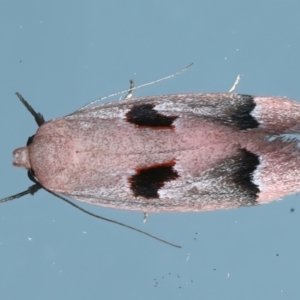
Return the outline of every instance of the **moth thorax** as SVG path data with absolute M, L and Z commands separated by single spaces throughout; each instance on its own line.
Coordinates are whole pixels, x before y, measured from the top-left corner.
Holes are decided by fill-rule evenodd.
M 13 151 L 13 159 L 14 157 L 13 165 L 15 166 L 22 167 L 26 169 L 31 169 L 31 165 L 30 164 L 28 147 L 20 147 Z

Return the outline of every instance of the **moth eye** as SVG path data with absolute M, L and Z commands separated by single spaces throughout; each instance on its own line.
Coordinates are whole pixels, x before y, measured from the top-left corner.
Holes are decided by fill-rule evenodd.
M 32 145 L 33 139 L 35 135 L 34 135 L 30 137 L 29 137 L 27 141 L 26 146 L 29 146 L 31 143 Z
M 35 173 L 33 169 L 30 169 L 31 174 L 35 177 Z
M 176 164 L 174 160 L 166 163 L 161 164 L 157 164 L 149 167 L 144 168 L 136 169 L 136 174 L 129 178 L 130 187 L 135 197 L 140 196 L 146 198 L 159 198 L 158 190 L 163 187 L 165 183 L 174 180 L 176 180 L 179 176 L 177 172 L 174 168 L 175 164 Z
M 160 113 L 154 109 L 155 105 L 153 104 L 141 104 L 139 105 L 135 105 L 131 108 L 129 112 L 126 113 L 126 119 L 128 122 L 133 124 L 137 126 L 156 127 L 169 127 L 170 129 L 174 128 L 173 123 L 178 117 L 179 116 L 167 116 Z

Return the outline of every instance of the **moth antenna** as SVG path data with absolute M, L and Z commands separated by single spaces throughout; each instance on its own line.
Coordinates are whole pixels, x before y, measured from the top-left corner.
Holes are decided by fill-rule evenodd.
M 239 74 L 238 74 L 235 81 L 233 85 L 229 91 L 229 93 L 233 93 L 234 92 L 236 88 L 239 83 L 240 79 L 241 78 Z
M 0 204 L 16 199 L 17 199 L 28 194 L 34 195 L 41 187 L 39 184 L 35 184 L 31 186 L 26 190 L 17 194 L 1 199 L 0 200 Z
M 47 190 L 49 192 L 53 195 L 57 197 L 76 208 L 85 213 L 96 218 L 112 223 L 116 224 L 121 226 L 132 230 L 145 235 L 159 241 L 171 246 L 178 248 L 181 248 L 181 246 L 174 244 L 151 234 L 137 228 L 131 226 L 124 223 L 109 219 L 93 213 L 84 209 L 71 201 L 59 195 Z
M 72 206 L 89 215 L 102 220 L 119 225 L 145 235 L 159 241 L 169 245 L 177 248 L 181 248 L 181 246 L 172 243 L 157 237 L 151 234 L 131 226 L 108 218 L 103 217 L 99 215 L 93 213 L 86 210 L 69 200 L 60 195 L 53 192 L 43 187 L 35 178 L 30 170 L 29 169 L 28 174 L 29 178 L 36 184 L 32 186 L 26 191 L 22 192 L 26 194 L 23 195 L 29 194 L 28 190 L 31 188 L 35 187 L 36 191 L 41 188 L 48 192 L 49 193 L 64 201 Z M 9 199 L 5 201 L 13 200 L 8 198 L 11 198 L 9 197 L 2 200 Z M 20 197 L 24 195 L 18 196 L 22 193 L 15 195 Z M 13 197 L 15 196 L 10 196 Z
M 19 99 L 24 105 L 27 109 L 33 116 L 34 117 L 36 122 L 38 126 L 42 126 L 41 125 L 46 122 L 45 121 L 43 115 L 41 113 L 37 113 L 29 104 L 23 97 L 20 93 L 16 92 L 16 94 Z
M 185 71 L 193 65 L 193 63 L 192 63 L 187 66 L 179 71 L 165 77 L 140 85 L 135 87 L 134 85 L 131 89 L 131 87 L 128 89 L 111 94 L 97 99 L 85 105 L 79 109 L 74 112 L 74 113 L 81 110 L 85 109 L 90 106 L 98 102 L 106 99 L 112 97 L 125 93 L 129 93 L 131 90 L 131 95 L 133 91 L 141 88 L 147 86 L 157 83 L 164 80 L 169 79 L 178 75 Z M 124 98 L 127 99 L 127 98 L 128 97 Z

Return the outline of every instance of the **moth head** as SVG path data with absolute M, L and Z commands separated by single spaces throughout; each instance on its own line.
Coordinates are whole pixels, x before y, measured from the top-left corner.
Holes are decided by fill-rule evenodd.
M 13 161 L 13 165 L 18 167 L 22 167 L 29 170 L 30 168 L 31 170 L 31 164 L 30 164 L 28 147 L 20 147 L 13 151 L 13 156 L 14 160 Z

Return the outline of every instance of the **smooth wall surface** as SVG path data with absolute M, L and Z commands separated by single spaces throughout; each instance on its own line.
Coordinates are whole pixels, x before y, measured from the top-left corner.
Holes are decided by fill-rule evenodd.
M 229 1 L 122 1 L 113 1 L 2 1 L 0 5 L 0 123 L 1 146 L 0 151 L 1 181 L 0 198 L 19 192 L 31 185 L 24 170 L 12 166 L 12 150 L 26 144 L 27 138 L 35 133 L 37 126 L 32 118 L 13 93 L 19 91 L 37 111 L 43 113 L 46 120 L 65 115 L 99 97 L 127 88 L 131 78 L 140 84 L 174 73 L 192 62 L 194 66 L 182 75 L 134 92 L 136 96 L 191 92 L 227 92 L 239 73 L 242 77 L 236 92 L 260 95 L 278 95 L 300 100 L 299 73 L 300 34 L 299 1 L 263 0 Z M 34 197 L 28 196 L 0 206 L 0 283 L 1 299 L 145 299 L 205 299 L 258 300 L 299 299 L 300 254 L 300 217 L 299 194 L 265 206 L 201 213 L 171 214 L 151 214 L 147 223 L 143 225 L 141 213 L 111 210 L 88 205 L 81 205 L 93 212 L 134 226 L 178 244 L 184 248 L 179 250 L 123 228 L 91 218 L 41 190 Z

